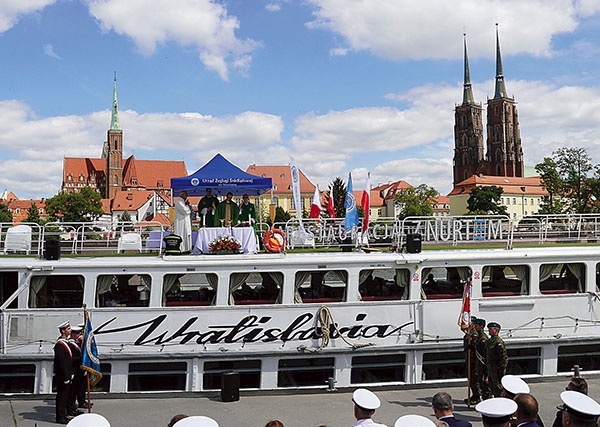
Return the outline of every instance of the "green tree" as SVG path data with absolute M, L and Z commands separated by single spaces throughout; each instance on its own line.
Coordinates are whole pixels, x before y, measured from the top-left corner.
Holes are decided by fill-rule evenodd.
M 427 186 L 426 184 L 421 184 L 418 186 L 401 189 L 399 193 L 395 195 L 394 203 L 399 209 L 398 219 L 404 219 L 410 216 L 432 216 L 434 212 L 433 207 L 435 200 L 439 195 L 439 193 L 435 188 Z
M 341 177 L 336 177 L 328 186 L 330 192 L 333 196 L 335 215 L 336 218 L 345 218 L 345 211 L 344 202 L 347 189 L 346 185 Z
M 101 199 L 100 194 L 89 187 L 83 187 L 79 193 L 65 193 L 59 194 L 47 200 L 46 208 L 48 215 L 55 221 L 61 220 L 65 222 L 91 222 L 103 214 Z
M 12 223 L 13 219 L 12 214 L 9 209 L 7 205 L 0 203 L 0 223 Z
M 590 197 L 592 193 L 589 187 L 589 175 L 593 168 L 590 157 L 584 148 L 570 147 L 562 147 L 553 152 L 553 158 L 557 166 L 558 172 L 560 177 L 563 182 L 563 196 L 568 202 L 568 207 L 571 212 L 578 213 L 585 213 L 590 211 Z
M 277 206 L 275 212 L 275 223 L 284 223 L 288 221 L 291 217 L 291 215 L 281 207 Z
M 119 221 L 124 222 L 131 222 L 132 220 L 131 216 L 127 210 L 126 209 L 120 217 L 119 216 Z
M 473 215 L 508 215 L 506 206 L 501 206 L 501 197 L 503 193 L 503 188 L 496 186 L 474 186 L 471 191 L 467 202 L 468 214 Z
M 563 186 L 563 182 L 558 171 L 556 162 L 551 158 L 545 157 L 542 162 L 537 164 L 535 167 L 536 172 L 540 175 L 541 182 L 548 193 L 548 195 L 542 198 L 542 203 L 539 210 L 539 214 L 559 214 L 563 212 L 564 207 L 562 202 Z
M 24 222 L 40 224 L 40 222 L 41 218 L 40 218 L 38 209 L 34 202 L 31 202 L 31 203 L 28 209 L 26 219 L 25 217 Z

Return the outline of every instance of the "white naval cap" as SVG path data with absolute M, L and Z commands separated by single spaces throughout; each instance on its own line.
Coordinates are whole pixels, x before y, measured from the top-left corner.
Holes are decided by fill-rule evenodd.
M 380 400 L 374 393 L 367 389 L 363 388 L 359 388 L 353 392 L 352 400 L 355 404 L 361 408 L 368 410 L 375 410 L 379 408 L 381 404 Z
M 111 427 L 109 422 L 106 418 L 101 415 L 94 413 L 84 413 L 72 419 L 68 422 L 67 427 Z
M 592 418 L 600 415 L 600 404 L 587 395 L 576 391 L 569 390 L 567 391 L 563 391 L 560 395 L 561 400 L 564 402 L 564 410 L 577 416 L 585 418 Z
M 70 322 L 69 321 L 65 321 L 57 326 L 58 330 L 60 331 L 70 326 Z
M 173 427 L 219 427 L 217 422 L 213 419 L 209 417 L 205 416 L 190 416 L 180 420 L 175 423 Z
M 81 332 L 82 328 L 83 327 L 77 326 L 72 326 L 71 329 L 72 332 Z
M 501 382 L 502 385 L 506 391 L 514 395 L 521 393 L 530 393 L 530 388 L 526 382 L 519 377 L 514 375 L 506 375 L 502 377 Z
M 516 412 L 518 407 L 515 401 L 507 398 L 500 397 L 484 400 L 475 406 L 475 410 L 480 413 L 484 417 L 496 419 L 506 418 L 508 420 Z
M 415 415 L 411 414 L 409 415 L 405 415 L 398 418 L 395 422 L 394 427 L 434 427 L 437 425 L 433 421 L 426 417 L 419 415 Z

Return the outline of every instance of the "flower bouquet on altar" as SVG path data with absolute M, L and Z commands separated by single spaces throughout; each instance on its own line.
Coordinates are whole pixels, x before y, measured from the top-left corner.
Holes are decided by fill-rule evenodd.
M 231 235 L 219 235 L 214 239 L 209 242 L 209 249 L 211 254 L 231 254 L 240 253 L 242 245 L 240 241 L 235 238 Z

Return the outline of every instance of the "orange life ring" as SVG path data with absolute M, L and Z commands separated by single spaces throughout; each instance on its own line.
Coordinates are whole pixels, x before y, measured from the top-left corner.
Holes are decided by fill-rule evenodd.
M 278 228 L 274 228 L 267 231 L 263 239 L 264 246 L 267 251 L 273 253 L 279 253 L 284 251 L 285 247 L 285 234 L 282 230 Z

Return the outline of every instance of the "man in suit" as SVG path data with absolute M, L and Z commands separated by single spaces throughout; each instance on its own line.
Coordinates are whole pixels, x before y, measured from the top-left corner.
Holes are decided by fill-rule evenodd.
M 468 421 L 455 418 L 453 411 L 452 397 L 447 392 L 437 392 L 432 399 L 432 407 L 437 420 L 446 422 L 449 427 L 472 427 L 472 424 Z
M 517 403 L 517 410 L 515 414 L 516 420 L 516 425 L 523 427 L 540 427 L 536 421 L 538 417 L 538 411 L 539 409 L 537 400 L 529 393 L 519 393 L 514 398 L 515 403 Z

